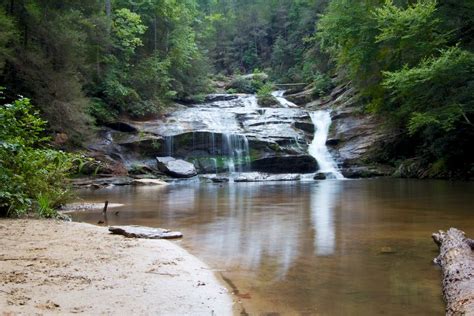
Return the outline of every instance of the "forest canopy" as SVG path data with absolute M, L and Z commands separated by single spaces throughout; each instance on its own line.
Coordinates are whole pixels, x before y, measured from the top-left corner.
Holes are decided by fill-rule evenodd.
M 88 0 L 82 1 L 0 0 L 0 86 L 6 87 L 7 102 L 17 99 L 19 95 L 31 98 L 48 122 L 50 132 L 66 132 L 78 145 L 86 139 L 91 126 L 105 124 L 121 116 L 144 118 L 156 115 L 176 101 L 190 100 L 197 95 L 212 92 L 211 80 L 234 75 L 265 71 L 273 81 L 309 83 L 318 91 L 317 95 L 324 95 L 333 83 L 349 83 L 359 92 L 361 111 L 379 114 L 400 138 L 387 149 L 390 162 L 418 157 L 442 170 L 472 171 L 472 157 L 474 102 L 474 1 L 433 0 L 205 0 Z

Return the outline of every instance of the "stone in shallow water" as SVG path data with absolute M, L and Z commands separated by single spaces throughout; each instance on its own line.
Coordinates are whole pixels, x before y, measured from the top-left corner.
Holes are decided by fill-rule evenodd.
M 156 157 L 157 161 L 159 170 L 171 176 L 179 178 L 188 178 L 198 175 L 195 167 L 193 164 L 183 160 L 178 160 L 172 157 Z
M 113 226 L 109 227 L 109 231 L 113 233 L 113 234 L 117 234 L 122 235 L 129 238 L 135 238 L 156 239 L 169 239 L 182 238 L 183 234 L 180 232 L 176 232 L 160 228 L 155 228 L 140 226 L 131 225 L 129 226 Z
M 327 174 L 323 172 L 318 172 L 314 175 L 313 179 L 316 180 L 326 180 L 327 178 Z

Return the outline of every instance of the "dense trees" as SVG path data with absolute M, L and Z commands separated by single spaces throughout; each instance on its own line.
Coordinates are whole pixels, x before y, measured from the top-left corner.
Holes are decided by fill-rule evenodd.
M 474 56 L 473 52 L 474 28 L 472 21 L 474 14 L 474 4 L 471 0 L 458 2 L 429 0 L 407 1 L 369 1 L 333 0 L 318 25 L 319 31 L 316 35 L 325 51 L 329 53 L 336 63 L 339 73 L 345 73 L 347 79 L 352 81 L 366 99 L 367 109 L 384 114 L 393 125 L 398 125 L 403 137 L 399 138 L 406 145 L 392 159 L 402 159 L 416 156 L 424 161 L 430 175 L 446 175 L 448 171 L 471 172 L 473 167 L 469 152 L 473 145 L 474 127 L 472 123 L 474 116 Z
M 263 70 L 275 81 L 302 82 L 312 83 L 317 95 L 324 95 L 331 86 L 330 78 L 335 76 L 353 85 L 360 92 L 362 109 L 383 115 L 386 122 L 398 130 L 400 142 L 389 149 L 392 162 L 418 156 L 439 170 L 452 170 L 462 165 L 463 170 L 472 168 L 466 154 L 473 142 L 474 88 L 474 2 L 449 0 L 221 0 L 86 0 L 82 1 L 18 0 L 0 0 L 0 85 L 5 86 L 7 100 L 12 101 L 19 95 L 31 97 L 41 110 L 52 132 L 66 132 L 72 140 L 79 141 L 86 136 L 94 122 L 101 124 L 121 115 L 144 117 L 156 114 L 174 100 L 209 92 L 209 73 L 228 75 Z
M 325 69 L 325 60 L 318 48 L 310 39 L 315 30 L 315 23 L 318 18 L 318 14 L 322 13 L 328 1 L 322 0 L 277 0 L 239 1 L 227 0 L 217 1 L 201 0 L 200 3 L 205 15 L 204 21 L 207 25 L 207 33 L 203 40 L 209 51 L 209 55 L 216 72 L 227 74 L 238 72 L 243 73 L 251 72 L 256 69 L 265 70 L 278 80 L 292 81 L 311 80 L 319 68 Z
M 0 2 L 0 83 L 7 88 L 7 98 L 14 99 L 16 94 L 26 95 L 34 99 L 48 120 L 53 131 L 65 131 L 74 139 L 80 141 L 91 122 L 89 113 L 101 122 L 109 120 L 119 114 L 141 116 L 155 113 L 172 99 L 205 90 L 207 70 L 204 56 L 198 48 L 194 26 L 197 22 L 198 11 L 195 1 L 158 0 L 154 1 L 87 0 L 83 1 L 43 1 L 6 0 Z

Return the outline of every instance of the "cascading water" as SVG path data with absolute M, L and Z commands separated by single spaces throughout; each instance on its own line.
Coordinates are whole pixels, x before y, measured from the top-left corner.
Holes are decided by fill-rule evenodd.
M 285 90 L 279 90 L 277 91 L 272 92 L 272 96 L 276 98 L 282 107 L 288 108 L 292 108 L 292 107 L 296 108 L 298 106 L 284 98 L 284 96 Z
M 231 181 L 239 173 L 246 171 L 250 168 L 250 155 L 249 142 L 246 135 L 226 133 L 214 133 L 212 132 L 207 134 L 193 133 L 192 144 L 192 152 L 206 150 L 214 171 L 217 174 L 220 170 L 217 156 L 224 164 L 223 166 L 229 174 Z M 174 155 L 174 136 L 165 136 L 165 152 L 169 157 Z M 196 162 L 199 158 L 195 157 L 192 162 Z M 203 139 L 203 135 L 208 138 Z
M 315 127 L 315 131 L 314 138 L 308 149 L 310 155 L 314 157 L 317 161 L 320 168 L 319 172 L 325 173 L 328 178 L 339 179 L 344 179 L 344 177 L 338 169 L 336 163 L 330 154 L 327 148 L 326 143 L 331 123 L 330 112 L 322 110 L 310 113 L 311 119 Z
M 232 180 L 235 175 L 236 171 L 236 164 L 238 173 L 245 171 L 250 163 L 250 156 L 249 145 L 247 137 L 245 135 L 233 134 L 223 134 L 222 145 L 222 154 L 226 156 L 226 161 L 231 180 Z
M 174 137 L 172 136 L 166 136 L 164 137 L 165 141 L 166 151 L 167 156 L 173 156 L 174 152 Z

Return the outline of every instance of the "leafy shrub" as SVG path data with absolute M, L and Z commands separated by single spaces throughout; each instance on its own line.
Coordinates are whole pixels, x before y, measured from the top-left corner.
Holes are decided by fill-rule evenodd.
M 229 88 L 238 93 L 255 93 L 256 91 L 253 86 L 251 80 L 249 80 L 243 77 L 239 77 L 235 79 L 230 83 Z
M 232 89 L 240 93 L 247 93 L 251 94 L 255 93 L 261 89 L 266 83 L 268 79 L 268 75 L 264 73 L 254 73 L 249 75 L 240 76 L 236 78 L 229 84 L 228 89 Z
M 314 91 L 313 94 L 318 97 L 321 97 L 325 95 L 333 88 L 333 84 L 331 78 L 326 74 L 321 73 L 317 72 L 315 76 L 313 82 Z
M 258 103 L 262 106 L 271 106 L 277 104 L 278 104 L 278 102 L 274 96 L 272 94 L 274 88 L 272 84 L 265 84 L 258 90 L 257 95 Z
M 97 98 L 93 98 L 89 106 L 89 114 L 95 119 L 97 123 L 102 124 L 109 123 L 113 121 L 117 118 L 117 111 L 115 111 L 110 107 L 101 99 Z
M 32 210 L 37 212 L 40 216 L 51 217 L 56 215 L 54 209 L 66 200 L 70 195 L 66 182 L 66 178 L 74 167 L 76 156 L 74 155 L 48 148 L 45 143 L 49 139 L 43 135 L 47 123 L 39 117 L 39 113 L 32 110 L 32 106 L 29 99 L 22 98 L 11 103 L 0 106 L 0 125 L 4 128 L 0 129 L 0 215 L 13 216 L 21 216 Z

